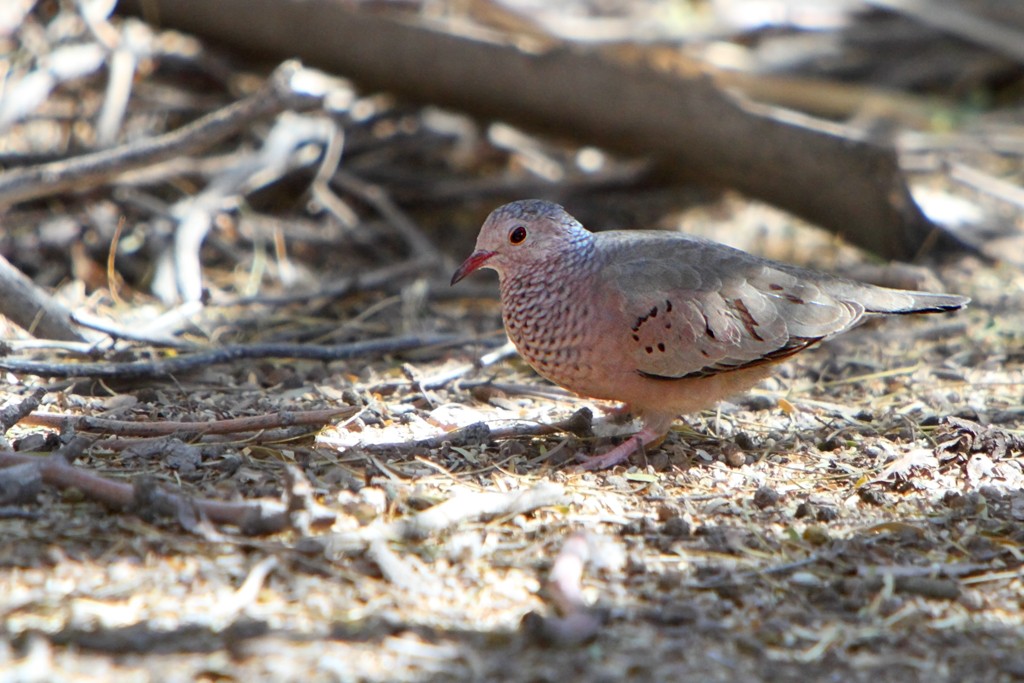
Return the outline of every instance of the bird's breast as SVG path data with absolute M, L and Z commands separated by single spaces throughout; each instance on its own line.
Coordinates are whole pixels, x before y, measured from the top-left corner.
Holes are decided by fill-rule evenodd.
M 567 388 L 580 391 L 588 380 L 593 370 L 587 354 L 587 330 L 591 312 L 588 305 L 580 303 L 580 284 L 553 278 L 502 282 L 502 299 L 503 319 L 507 334 L 525 360 L 541 375 Z

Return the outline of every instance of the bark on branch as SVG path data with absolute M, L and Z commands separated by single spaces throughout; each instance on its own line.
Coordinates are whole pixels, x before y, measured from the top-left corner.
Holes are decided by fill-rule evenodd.
M 72 325 L 70 311 L 39 287 L 0 254 L 0 313 L 37 338 L 65 341 L 85 341 L 85 337 Z
M 733 187 L 788 210 L 883 256 L 909 260 L 926 245 L 944 248 L 965 246 L 927 219 L 908 192 L 893 151 L 826 130 L 754 114 L 739 106 L 703 76 L 680 77 L 612 62 L 595 55 L 565 48 L 530 54 L 514 46 L 458 36 L 353 9 L 334 0 L 151 0 L 122 2 L 121 10 L 154 15 L 165 26 L 190 31 L 247 52 L 279 58 L 291 55 L 358 81 L 368 88 L 388 90 L 414 100 L 427 102 L 636 155 L 652 155 L 665 176 Z
M 171 132 L 145 140 L 53 162 L 8 170 L 0 174 L 0 211 L 14 204 L 67 191 L 84 191 L 103 184 L 118 175 L 208 147 L 258 119 L 268 117 L 290 108 L 302 108 L 316 105 L 320 101 L 317 97 L 295 92 L 290 81 L 302 67 L 294 63 L 285 63 L 273 74 L 264 88 L 252 95 Z

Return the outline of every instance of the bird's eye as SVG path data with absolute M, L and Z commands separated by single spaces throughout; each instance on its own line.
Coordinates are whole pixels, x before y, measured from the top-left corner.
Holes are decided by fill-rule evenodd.
M 514 245 L 518 245 L 525 241 L 527 234 L 526 228 L 522 226 L 517 226 L 510 231 L 509 236 L 509 242 Z

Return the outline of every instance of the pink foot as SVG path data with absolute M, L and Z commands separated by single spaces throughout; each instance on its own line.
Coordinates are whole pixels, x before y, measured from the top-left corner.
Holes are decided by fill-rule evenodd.
M 591 456 L 577 455 L 577 459 L 580 463 L 580 468 L 584 470 L 597 470 L 610 468 L 626 460 L 635 451 L 653 443 L 657 443 L 664 439 L 666 431 L 653 429 L 646 426 L 623 442 L 602 455 Z

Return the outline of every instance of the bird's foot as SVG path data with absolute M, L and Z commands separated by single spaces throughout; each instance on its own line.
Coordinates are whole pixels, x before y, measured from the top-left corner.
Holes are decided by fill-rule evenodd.
M 657 447 L 665 438 L 667 433 L 645 427 L 638 432 L 607 452 L 600 455 L 591 456 L 577 455 L 577 459 L 580 464 L 580 469 L 592 471 L 610 468 L 626 460 L 637 450 L 648 446 Z

